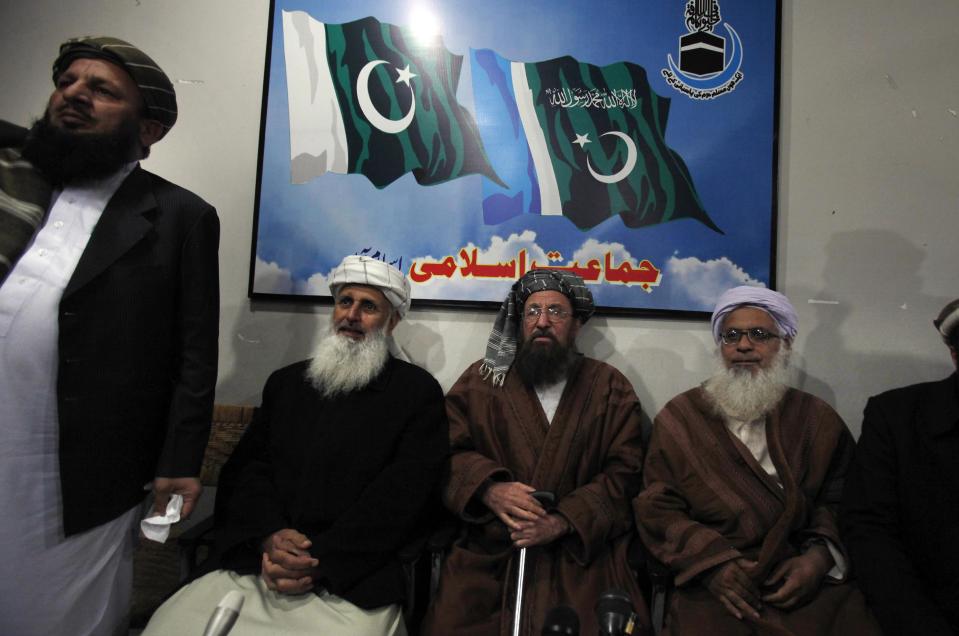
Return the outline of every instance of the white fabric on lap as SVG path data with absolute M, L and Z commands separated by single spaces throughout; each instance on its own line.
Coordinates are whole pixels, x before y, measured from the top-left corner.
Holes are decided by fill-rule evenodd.
M 201 634 L 218 603 L 230 591 L 240 591 L 244 596 L 244 604 L 236 623 L 230 632 L 230 636 L 261 636 L 265 634 L 285 636 L 327 634 L 340 634 L 354 636 L 406 636 L 407 632 L 404 624 L 400 607 L 392 605 L 372 610 L 364 610 L 335 595 L 323 592 L 320 596 L 312 592 L 293 596 L 270 591 L 259 576 L 238 574 L 228 570 L 216 570 L 195 581 L 179 591 L 159 608 L 151 619 L 142 636 L 159 636 Z

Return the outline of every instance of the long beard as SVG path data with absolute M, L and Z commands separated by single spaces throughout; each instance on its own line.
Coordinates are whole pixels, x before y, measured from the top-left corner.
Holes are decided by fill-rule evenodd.
M 526 339 L 520 345 L 514 361 L 514 366 L 521 379 L 527 386 L 534 387 L 550 386 L 566 378 L 571 367 L 577 355 L 574 349 L 554 341 L 547 345 L 532 343 L 530 339 Z
M 724 364 L 722 370 L 704 382 L 703 388 L 707 396 L 718 411 L 727 418 L 742 421 L 753 421 L 771 412 L 780 401 L 787 390 L 790 377 L 788 349 L 781 348 L 767 369 L 758 369 L 754 375 L 748 369 L 726 368 Z
M 139 144 L 139 133 L 137 121 L 130 119 L 122 122 L 117 130 L 107 133 L 79 133 L 51 125 L 47 113 L 41 119 L 36 121 L 29 132 L 22 154 L 26 158 L 55 183 L 67 183 L 80 180 L 100 179 L 115 173 L 126 163 L 136 157 Z
M 357 341 L 335 333 L 335 326 L 318 344 L 305 376 L 324 397 L 328 398 L 357 391 L 367 386 L 383 369 L 389 357 L 389 350 L 386 333 L 383 329 L 368 332 L 363 340 Z

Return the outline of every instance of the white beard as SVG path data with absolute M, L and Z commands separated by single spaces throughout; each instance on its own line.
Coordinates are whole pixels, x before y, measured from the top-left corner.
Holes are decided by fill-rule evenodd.
M 326 398 L 359 390 L 367 386 L 383 369 L 388 359 L 389 349 L 386 335 L 383 328 L 368 332 L 362 340 L 358 341 L 335 333 L 335 325 L 331 325 L 331 331 L 318 343 L 306 373 L 306 377 L 317 390 Z
M 760 418 L 773 410 L 787 391 L 791 373 L 789 366 L 789 349 L 781 348 L 767 369 L 758 369 L 754 375 L 747 369 L 727 368 L 720 357 L 721 370 L 704 383 L 703 388 L 707 396 L 720 413 L 728 419 L 750 422 Z

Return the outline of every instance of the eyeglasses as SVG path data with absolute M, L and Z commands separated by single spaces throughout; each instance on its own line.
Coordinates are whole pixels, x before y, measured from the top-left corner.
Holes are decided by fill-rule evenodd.
M 720 335 L 722 341 L 726 346 L 738 344 L 744 335 L 745 335 L 751 344 L 765 344 L 768 340 L 781 337 L 762 328 L 758 328 L 746 329 L 730 329 Z
M 545 309 L 537 305 L 531 305 L 524 311 L 524 317 L 527 322 L 536 322 L 545 310 L 549 323 L 556 323 L 561 322 L 569 316 L 570 312 L 557 305 L 551 305 L 545 308 Z

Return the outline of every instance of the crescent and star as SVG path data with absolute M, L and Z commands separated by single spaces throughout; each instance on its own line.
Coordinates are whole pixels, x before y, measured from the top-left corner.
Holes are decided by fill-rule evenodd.
M 384 117 L 373 104 L 370 98 L 368 82 L 373 69 L 382 64 L 387 64 L 386 60 L 373 60 L 364 65 L 357 77 L 356 88 L 357 100 L 363 115 L 374 127 L 386 133 L 397 134 L 406 129 L 411 123 L 415 115 L 415 97 L 411 102 L 409 110 L 402 118 L 395 120 Z M 418 75 L 411 72 L 408 64 L 405 68 L 397 70 L 398 77 L 395 83 L 405 83 L 410 89 L 412 97 L 413 91 L 409 81 Z
M 613 184 L 623 180 L 631 173 L 635 166 L 637 161 L 637 149 L 634 141 L 627 134 L 617 131 L 609 131 L 599 136 L 601 137 L 611 135 L 615 136 L 623 140 L 627 146 L 627 158 L 622 168 L 618 171 L 610 175 L 604 175 L 596 172 L 591 165 L 587 155 L 587 168 L 593 178 L 602 183 L 609 184 Z M 581 149 L 584 149 L 585 145 L 592 142 L 589 138 L 588 134 L 582 135 L 576 133 L 576 139 L 571 142 L 579 145 Z

